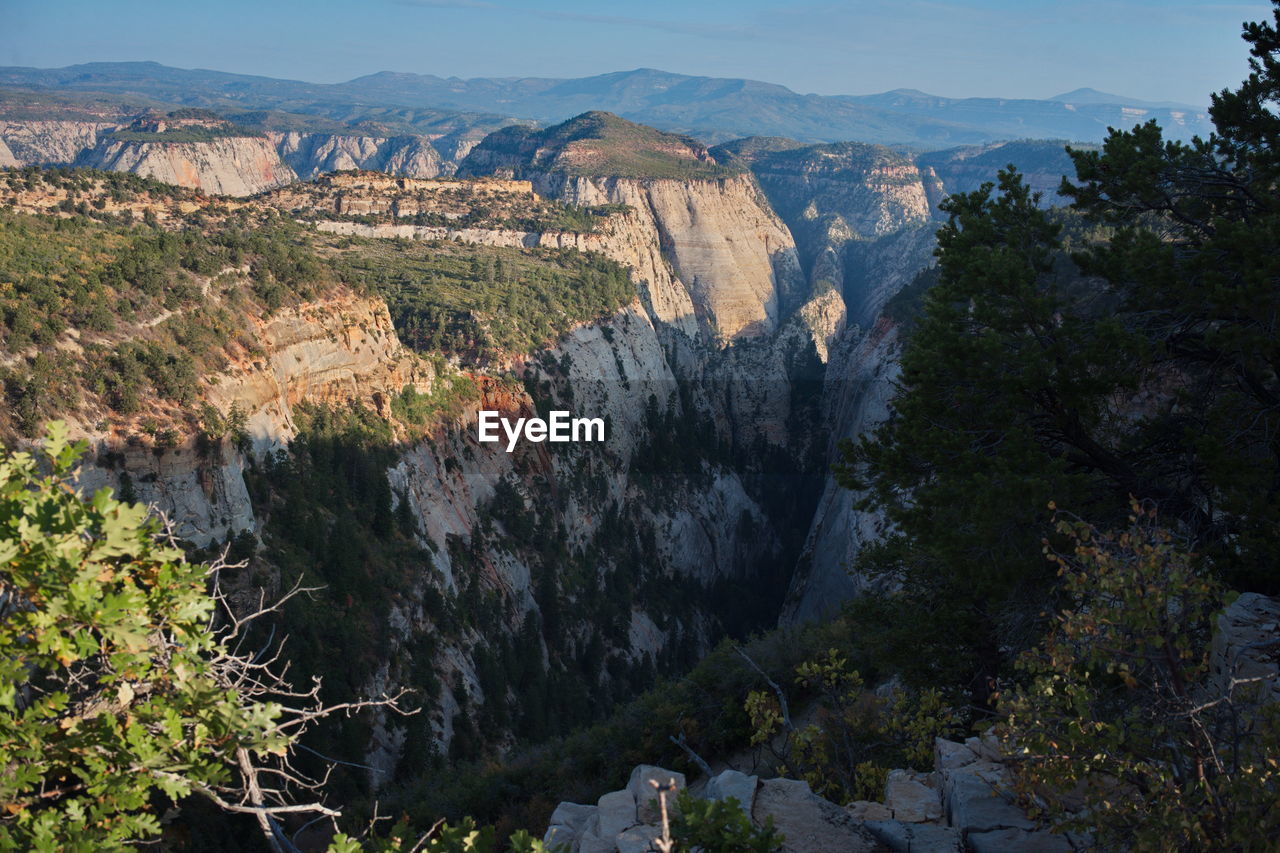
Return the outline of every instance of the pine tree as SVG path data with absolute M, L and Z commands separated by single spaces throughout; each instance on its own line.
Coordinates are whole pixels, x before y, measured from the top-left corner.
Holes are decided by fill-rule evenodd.
M 939 282 L 924 298 L 924 314 L 903 350 L 901 385 L 886 423 L 856 446 L 847 444 L 839 476 L 845 485 L 867 490 L 864 506 L 880 508 L 893 524 L 887 540 L 861 554 L 857 568 L 897 579 L 902 593 L 890 602 L 887 630 L 903 631 L 902 659 L 927 679 L 974 677 L 978 695 L 1005 669 L 1011 654 L 1035 639 L 1056 586 L 1041 552 L 1052 500 L 1105 527 L 1124 517 L 1130 495 L 1155 502 L 1164 520 L 1189 535 L 1210 559 L 1205 565 L 1237 586 L 1271 593 L 1279 589 L 1280 455 L 1280 165 L 1274 149 L 1280 123 L 1272 108 L 1280 91 L 1280 2 L 1276 22 L 1245 25 L 1254 71 L 1239 89 L 1215 94 L 1211 111 L 1218 133 L 1186 144 L 1166 141 L 1156 123 L 1110 133 L 1101 151 L 1071 151 L 1078 177 L 1060 190 L 1075 201 L 1069 211 L 1045 211 L 1011 166 L 994 185 L 947 200 L 948 223 L 938 233 Z M 1064 250 L 1064 225 L 1085 246 L 1071 255 Z

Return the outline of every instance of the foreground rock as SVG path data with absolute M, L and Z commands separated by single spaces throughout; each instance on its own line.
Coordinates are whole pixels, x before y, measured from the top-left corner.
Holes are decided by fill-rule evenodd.
M 774 779 L 763 782 L 756 796 L 752 817 L 756 823 L 762 825 L 769 819 L 785 839 L 783 850 L 795 853 L 819 853 L 823 851 L 878 851 L 886 849 L 866 827 L 840 807 L 814 794 L 806 782 L 786 779 Z
M 857 801 L 842 807 L 815 794 L 806 781 L 778 778 L 764 780 L 729 769 L 708 780 L 702 794 L 707 800 L 735 800 L 758 827 L 770 822 L 783 838 L 783 853 L 1066 853 L 1087 847 L 1037 824 L 1017 805 L 1011 787 L 1011 775 L 993 735 L 958 743 L 939 739 L 935 746 L 934 772 L 920 773 L 902 769 L 889 772 L 882 802 Z M 643 853 L 657 849 L 652 842 L 661 836 L 660 817 L 651 782 L 673 783 L 677 792 L 685 787 L 684 775 L 648 764 L 633 769 L 627 788 L 601 796 L 596 806 L 562 803 L 551 816 L 545 843 L 563 845 L 571 853 Z

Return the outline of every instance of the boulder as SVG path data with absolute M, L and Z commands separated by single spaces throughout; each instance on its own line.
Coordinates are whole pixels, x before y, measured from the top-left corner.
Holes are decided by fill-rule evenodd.
M 1251 684 L 1236 688 L 1238 699 L 1260 703 L 1280 701 L 1280 599 L 1267 597 L 1256 593 L 1243 593 L 1219 615 L 1212 643 L 1210 664 L 1220 691 L 1225 692 L 1230 688 L 1232 679 L 1258 679 Z
M 756 794 L 752 817 L 756 823 L 762 825 L 771 817 L 777 831 L 785 836 L 784 853 L 868 853 L 884 849 L 874 836 L 842 808 L 814 794 L 806 782 L 786 779 L 770 779 L 762 782 Z
M 650 765 L 639 765 L 632 772 L 627 788 L 638 808 L 638 820 L 632 823 L 658 824 L 660 816 L 657 800 L 657 792 L 651 782 L 657 782 L 664 785 L 673 780 L 677 790 L 684 790 L 686 786 L 685 776 L 681 773 Z M 675 792 L 671 792 L 667 799 L 669 810 L 674 800 Z
M 573 848 L 574 853 L 616 853 L 617 846 L 616 837 L 602 838 L 594 833 L 588 833 L 580 839 L 577 846 Z
M 1001 762 L 1005 757 L 1005 751 L 999 739 L 996 735 L 994 729 L 989 729 L 978 738 L 978 745 L 977 754 L 980 759 L 991 762 Z
M 951 827 L 925 824 L 912 824 L 894 820 L 876 820 L 865 823 L 866 828 L 885 846 L 896 853 L 964 853 L 964 842 L 959 830 Z
M 918 823 L 941 820 L 943 813 L 942 804 L 938 792 L 917 780 L 908 770 L 894 770 L 889 773 L 884 794 L 884 804 L 893 811 L 893 819 L 906 823 Z
M 649 853 L 657 848 L 653 843 L 655 839 L 662 837 L 660 827 L 647 825 L 640 825 L 629 829 L 619 835 L 616 840 L 616 847 L 617 853 Z
M 1073 848 L 1064 836 L 1046 831 L 1028 831 L 1012 828 L 985 832 L 972 833 L 968 835 L 968 842 L 974 853 L 1071 853 Z
M 855 820 L 864 821 L 887 821 L 893 819 L 893 810 L 881 803 L 868 801 L 855 801 L 846 805 L 845 809 Z
M 966 834 L 1007 828 L 1034 829 L 1035 825 L 1008 796 L 979 775 L 961 770 L 949 770 L 944 773 L 944 790 L 946 810 L 949 823 Z
M 962 767 L 975 761 L 977 757 L 972 751 L 962 744 L 940 738 L 935 738 L 935 770 L 947 770 Z
M 599 806 L 578 804 L 569 802 L 561 802 L 549 818 L 549 825 L 567 827 L 579 833 L 585 830 L 592 817 L 596 816 Z
M 640 822 L 637 818 L 636 800 L 629 789 L 608 793 L 600 797 L 598 803 L 597 824 L 593 831 L 598 838 L 611 840 L 624 831 Z
M 738 771 L 732 770 L 726 770 L 711 779 L 707 786 L 705 794 L 707 799 L 716 800 L 736 799 L 739 804 L 747 815 L 751 814 L 758 782 L 758 777 L 754 775 L 749 776 Z
M 551 824 L 548 828 L 543 838 L 543 843 L 546 847 L 551 848 L 560 845 L 571 848 L 577 840 L 578 835 L 572 828 L 562 825 Z

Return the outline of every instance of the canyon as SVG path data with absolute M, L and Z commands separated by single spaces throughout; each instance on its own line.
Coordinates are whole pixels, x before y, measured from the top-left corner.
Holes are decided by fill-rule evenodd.
M 63 414 L 96 451 L 80 482 L 125 491 L 167 516 L 182 539 L 207 551 L 247 542 L 253 583 L 278 592 L 292 583 L 270 543 L 288 535 L 273 495 L 288 487 L 279 477 L 297 441 L 312 442 L 317 407 L 364 412 L 392 426 L 386 450 L 347 449 L 381 461 L 389 510 L 406 521 L 421 569 L 384 589 L 376 576 L 361 581 L 364 604 L 326 598 L 342 620 L 379 619 L 378 640 L 361 659 L 360 692 L 424 685 L 424 714 L 408 721 L 380 716 L 362 736 L 362 758 L 375 788 L 394 776 L 416 742 L 437 755 L 469 757 L 482 719 L 488 744 L 509 747 L 536 725 L 520 722 L 520 707 L 534 701 L 571 723 L 583 723 L 587 692 L 622 700 L 661 673 L 681 673 L 723 636 L 827 616 L 864 583 L 845 571 L 862 543 L 875 538 L 884 521 L 861 511 L 828 472 L 840 438 L 856 437 L 885 416 L 901 339 L 884 306 L 931 261 L 933 230 L 952 175 L 976 175 L 876 146 L 751 140 L 714 148 L 596 112 L 546 130 L 508 127 L 449 164 L 423 139 L 285 134 L 238 135 L 202 118 L 209 140 L 113 139 L 108 124 L 8 122 L 0 133 L 17 164 L 64 162 L 131 172 L 212 194 L 249 197 L 240 208 L 196 194 L 173 209 L 237 210 L 288 217 L 311 229 L 326 256 L 381 246 L 478 252 L 471 264 L 578 255 L 605 258 L 627 272 L 635 297 L 532 351 L 504 353 L 497 362 L 432 358 L 410 348 L 383 298 L 345 285 L 249 319 L 252 344 L 198 384 L 201 403 L 243 416 L 244 443 L 221 442 L 212 453 L 170 406 L 152 414 L 178 434 L 165 446 L 141 416 L 123 419 L 99 407 Z M 555 409 L 607 422 L 605 442 L 493 444 L 476 439 L 480 412 L 530 419 Z M 403 419 L 402 401 L 444 395 L 465 385 L 462 404 L 423 431 Z M 68 195 L 15 195 L 14 209 L 53 213 Z M 504 685 L 491 671 L 535 658 L 532 682 Z M 202 280 L 209 304 L 234 304 L 213 285 L 249 274 L 231 269 Z M 1049 145 L 1020 153 L 1047 174 L 1062 157 Z M 316 495 L 316 511 L 331 526 L 344 508 Z M 321 170 L 381 170 L 330 175 L 299 182 Z

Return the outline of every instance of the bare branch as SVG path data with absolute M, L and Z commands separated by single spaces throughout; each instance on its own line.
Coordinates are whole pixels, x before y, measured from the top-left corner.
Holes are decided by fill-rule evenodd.
M 778 699 L 781 714 L 785 728 L 789 731 L 795 730 L 789 711 L 789 706 L 784 692 L 780 686 L 774 681 L 767 674 L 747 653 L 742 647 L 735 644 L 734 649 L 738 655 L 744 659 L 764 680 L 773 691 Z
M 703 771 L 707 778 L 711 778 L 714 774 L 709 764 L 695 751 L 688 745 L 685 733 L 682 731 L 677 738 L 676 736 L 669 736 L 670 741 L 685 752 L 688 757 Z

